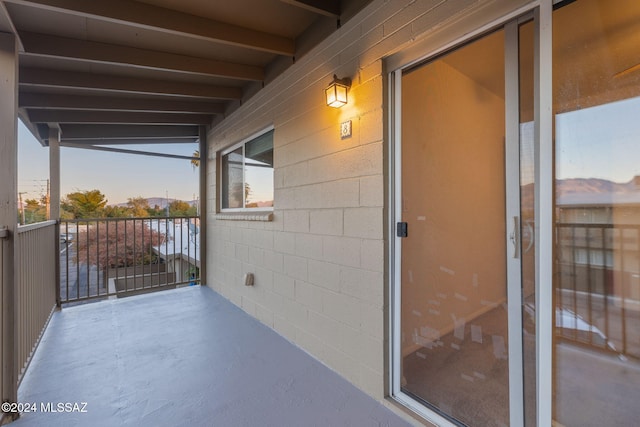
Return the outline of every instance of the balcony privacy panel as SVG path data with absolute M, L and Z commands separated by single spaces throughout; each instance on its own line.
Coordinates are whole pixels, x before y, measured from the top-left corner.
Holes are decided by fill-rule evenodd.
M 54 221 L 50 221 L 17 228 L 15 245 L 17 265 L 16 276 L 17 319 L 15 340 L 17 352 L 17 359 L 15 364 L 18 381 L 20 381 L 38 343 L 50 316 L 56 305 L 56 267 L 57 257 L 55 244 L 56 234 L 56 225 Z

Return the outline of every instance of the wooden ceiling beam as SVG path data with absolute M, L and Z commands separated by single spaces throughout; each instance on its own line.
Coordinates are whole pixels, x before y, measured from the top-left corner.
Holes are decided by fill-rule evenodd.
M 288 56 L 294 56 L 295 50 L 295 40 L 273 34 L 242 27 L 160 7 L 127 0 L 6 0 L 14 3 L 72 14 L 89 18 L 106 21 L 173 34 L 273 53 Z
M 124 125 L 102 124 L 98 125 L 92 124 L 61 124 L 61 139 L 67 141 L 87 140 L 102 141 L 113 141 L 111 142 L 92 142 L 94 143 L 113 144 L 120 140 L 146 140 L 153 141 L 165 139 L 186 139 L 191 138 L 194 140 L 199 138 L 199 126 L 147 125 Z
M 32 55 L 61 58 L 90 62 L 112 64 L 125 66 L 210 76 L 253 81 L 260 81 L 264 79 L 264 71 L 261 67 L 215 60 L 206 58 L 194 57 L 164 52 L 111 44 L 29 32 L 20 32 L 20 37 L 27 55 Z
M 65 110 L 52 110 L 34 109 L 28 111 L 29 120 L 33 123 L 69 123 L 108 124 L 147 124 L 170 125 L 207 125 L 211 124 L 212 116 L 204 114 L 183 114 L 161 113 L 128 112 L 108 111 L 87 111 Z
M 128 154 L 151 156 L 167 158 L 179 159 L 188 160 L 200 160 L 200 158 L 198 157 L 173 154 L 144 151 L 138 150 L 134 150 L 110 147 L 72 143 L 62 141 L 64 142 L 60 142 L 60 146 L 64 147 L 73 148 L 86 149 L 109 152 Z
M 17 34 L 17 31 L 4 3 L 4 2 L 0 1 L 0 32 L 8 33 Z M 21 41 L 18 36 L 17 40 L 18 46 L 18 51 L 22 52 L 24 49 Z
M 128 93 L 165 95 L 215 99 L 236 100 L 242 98 L 242 89 L 235 87 L 216 86 L 203 84 L 173 81 L 168 81 L 129 77 L 87 73 L 51 70 L 36 68 L 28 68 L 20 67 L 20 85 L 25 86 L 69 88 Z
M 296 6 L 324 16 L 339 18 L 341 13 L 341 7 L 340 0 L 281 0 L 282 2 Z
M 206 114 L 221 114 L 225 111 L 222 103 L 175 100 L 109 97 L 103 96 L 86 96 L 19 92 L 19 107 L 33 109 L 82 110 L 145 112 L 183 113 Z
M 198 142 L 198 138 L 192 137 L 187 138 L 154 138 L 132 139 L 102 139 L 98 138 L 90 139 L 69 139 L 61 138 L 61 141 L 69 143 L 73 143 L 79 145 L 129 145 L 152 144 L 193 144 Z

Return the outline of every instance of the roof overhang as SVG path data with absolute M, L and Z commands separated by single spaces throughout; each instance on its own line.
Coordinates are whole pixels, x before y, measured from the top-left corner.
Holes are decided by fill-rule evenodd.
M 237 0 L 233 2 L 212 2 L 208 0 L 0 0 L 0 31 L 17 34 L 19 50 L 19 116 L 43 146 L 47 146 L 51 128 L 56 130 L 62 145 L 80 147 L 150 143 L 193 143 L 199 140 L 199 127 L 217 123 L 284 71 L 325 37 L 365 6 L 371 0 Z

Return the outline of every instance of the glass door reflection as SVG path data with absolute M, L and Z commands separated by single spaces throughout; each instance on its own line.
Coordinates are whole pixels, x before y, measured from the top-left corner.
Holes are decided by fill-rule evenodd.
M 553 16 L 553 70 L 555 133 L 555 254 L 556 266 L 555 281 L 554 418 L 561 426 L 573 427 L 638 425 L 640 418 L 640 280 L 640 124 L 638 113 L 640 109 L 640 2 L 634 1 L 578 0 L 556 10 Z

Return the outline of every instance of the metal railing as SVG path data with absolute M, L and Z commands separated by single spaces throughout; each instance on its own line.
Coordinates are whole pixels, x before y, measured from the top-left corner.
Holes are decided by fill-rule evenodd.
M 158 290 L 200 283 L 200 250 L 199 219 L 195 217 L 150 217 L 146 218 L 103 218 L 60 221 L 60 279 L 59 304 L 81 303 L 91 300 L 126 296 Z
M 16 269 L 15 274 L 16 321 L 15 344 L 16 358 L 15 365 L 18 382 L 20 382 L 51 315 L 56 306 L 55 284 L 57 259 L 55 246 L 56 232 L 56 221 L 47 221 L 25 226 L 19 226 L 16 231 L 15 248 Z
M 622 225 L 582 223 L 556 223 L 556 336 L 579 344 L 632 357 L 640 358 L 640 284 L 640 225 Z

